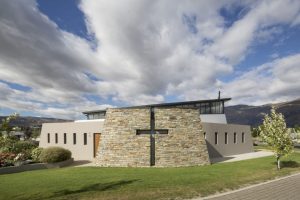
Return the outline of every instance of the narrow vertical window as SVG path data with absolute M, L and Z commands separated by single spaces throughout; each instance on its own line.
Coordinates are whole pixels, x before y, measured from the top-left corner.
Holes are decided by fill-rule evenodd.
M 215 144 L 218 144 L 218 134 L 219 133 L 215 132 Z
M 55 142 L 57 145 L 58 141 L 58 135 L 59 134 L 55 133 Z
M 204 139 L 206 139 L 206 132 L 203 133 Z
M 47 140 L 49 144 L 50 142 L 50 133 L 47 134 Z
M 76 142 L 76 133 L 73 133 L 73 143 L 75 146 Z
M 228 134 L 229 133 L 225 132 L 225 144 L 228 144 Z
M 246 142 L 245 141 L 245 135 L 243 131 L 242 133 L 242 143 Z
M 67 142 L 67 135 L 68 134 L 64 133 L 64 144 L 68 143 Z
M 87 145 L 87 133 L 84 133 L 84 145 Z
M 236 139 L 236 135 L 237 136 L 236 132 L 234 132 L 234 141 L 235 145 L 237 141 Z

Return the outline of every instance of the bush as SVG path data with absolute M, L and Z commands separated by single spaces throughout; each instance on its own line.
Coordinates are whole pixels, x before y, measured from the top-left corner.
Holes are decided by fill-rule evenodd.
M 40 155 L 43 149 L 44 148 L 38 147 L 34 149 L 31 151 L 31 158 L 34 160 L 32 161 L 39 162 L 40 160 Z
M 0 153 L 0 167 L 10 166 L 13 165 L 14 159 L 16 155 L 13 153 Z
M 25 154 L 26 157 L 29 158 L 31 157 L 31 150 L 37 147 L 37 144 L 36 144 L 31 141 L 21 141 L 16 138 L 10 136 L 8 137 L 0 137 L 0 153 L 12 153 L 17 154 L 21 153 Z
M 15 145 L 18 141 L 16 138 L 12 137 L 5 136 L 1 136 L 0 139 L 0 153 L 15 153 L 13 152 Z
M 59 147 L 50 147 L 43 149 L 40 155 L 40 161 L 46 163 L 52 163 L 59 162 L 67 160 L 71 158 L 71 152 L 69 150 Z

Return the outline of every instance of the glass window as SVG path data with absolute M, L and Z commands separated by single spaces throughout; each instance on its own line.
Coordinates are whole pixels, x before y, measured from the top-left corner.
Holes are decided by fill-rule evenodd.
M 236 140 L 237 136 L 236 132 L 234 132 L 234 142 L 236 145 L 237 142 L 237 138 Z
M 225 132 L 225 144 L 228 144 L 228 134 L 229 133 Z
M 219 133 L 215 132 L 215 144 L 218 144 L 218 134 Z
M 58 135 L 59 134 L 55 133 L 55 143 L 58 143 Z
M 49 144 L 50 142 L 50 133 L 47 134 L 47 140 Z
M 87 145 L 87 133 L 84 133 L 84 145 Z
M 67 142 L 67 135 L 68 134 L 64 133 L 64 144 L 68 143 Z
M 76 133 L 73 133 L 73 143 L 75 146 L 76 142 Z
M 243 131 L 242 133 L 242 143 L 246 142 L 245 141 L 245 135 Z

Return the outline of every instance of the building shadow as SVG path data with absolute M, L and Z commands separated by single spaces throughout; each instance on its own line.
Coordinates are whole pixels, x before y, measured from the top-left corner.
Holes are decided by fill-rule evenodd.
M 51 196 L 48 198 L 57 198 L 62 197 L 68 195 L 77 194 L 87 192 L 97 192 L 95 191 L 101 192 L 109 190 L 113 190 L 117 189 L 122 186 L 130 184 L 139 180 L 122 180 L 120 181 L 104 183 L 98 183 L 85 186 L 77 190 L 71 190 L 65 189 L 67 190 L 61 190 L 56 192 Z
M 71 167 L 84 165 L 94 163 L 92 161 L 88 160 L 76 160 L 69 166 Z
M 207 150 L 210 158 L 218 158 L 223 156 L 216 150 L 212 144 L 206 140 Z
M 225 156 L 227 157 L 222 157 L 210 158 L 211 164 L 213 164 L 226 161 L 234 158 L 235 157 Z

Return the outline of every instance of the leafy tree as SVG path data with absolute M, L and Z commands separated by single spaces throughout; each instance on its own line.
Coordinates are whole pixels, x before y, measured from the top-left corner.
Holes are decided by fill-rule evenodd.
M 292 152 L 293 148 L 293 143 L 288 130 L 286 126 L 286 123 L 284 117 L 281 113 L 277 113 L 274 107 L 272 107 L 270 115 L 265 115 L 264 119 L 263 124 L 258 127 L 260 133 L 261 139 L 269 145 L 270 145 L 276 157 L 277 161 L 277 168 L 281 169 L 280 162 L 281 157 L 285 156 Z
M 10 123 L 13 119 L 14 121 L 18 116 L 19 118 L 19 114 L 15 113 L 9 116 L 4 119 L 2 119 L 2 121 L 0 129 L 0 134 L 1 136 L 3 131 L 6 132 L 7 135 L 9 135 L 9 134 L 12 129 L 11 125 L 10 127 Z
M 258 128 L 252 128 L 251 133 L 252 137 L 254 137 L 255 138 L 259 136 L 259 132 Z

